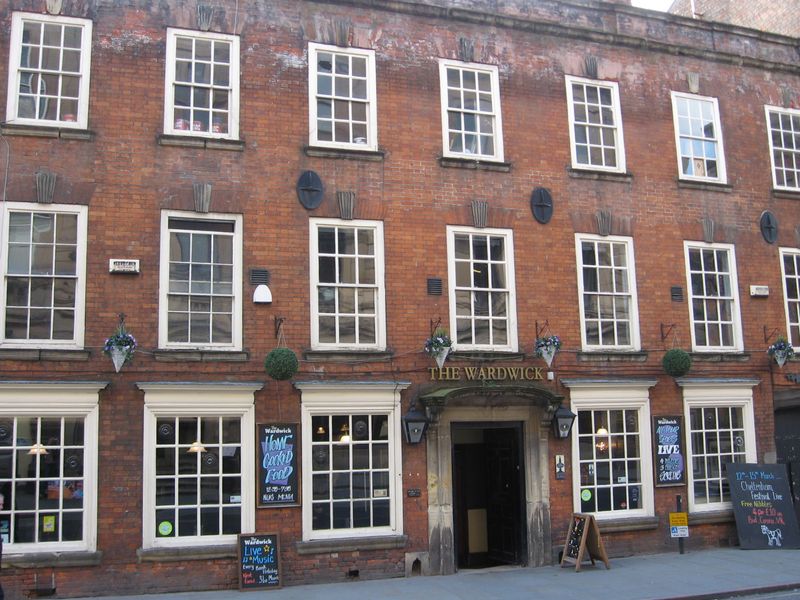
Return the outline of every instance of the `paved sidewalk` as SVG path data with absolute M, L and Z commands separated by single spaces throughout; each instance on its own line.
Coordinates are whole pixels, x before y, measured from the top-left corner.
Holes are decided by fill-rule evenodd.
M 455 575 L 293 586 L 275 590 L 240 592 L 236 590 L 146 595 L 142 596 L 103 596 L 102 600 L 327 600 L 344 597 L 348 600 L 409 600 L 420 599 L 443 600 L 549 600 L 611 598 L 615 600 L 648 600 L 725 598 L 732 595 L 787 589 L 800 589 L 800 550 L 746 550 L 731 548 L 642 556 L 610 560 L 610 571 L 600 561 L 594 567 L 586 563 L 580 572 L 568 567 L 514 568 L 498 568 L 486 570 L 462 571 Z

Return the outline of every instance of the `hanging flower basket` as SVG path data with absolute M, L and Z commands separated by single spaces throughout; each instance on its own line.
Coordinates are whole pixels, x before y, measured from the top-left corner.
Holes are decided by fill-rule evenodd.
M 103 352 L 111 358 L 116 372 L 119 372 L 125 364 L 131 362 L 137 343 L 133 335 L 126 331 L 124 323 L 124 316 L 121 315 L 119 324 L 114 334 L 105 340 Z
M 534 347 L 536 355 L 544 359 L 548 367 L 550 367 L 556 354 L 560 348 L 561 344 L 560 338 L 555 335 L 537 338 Z
M 277 347 L 270 352 L 267 356 L 264 364 L 267 374 L 273 379 L 279 381 L 288 380 L 296 374 L 299 368 L 299 362 L 295 354 L 291 349 L 284 347 Z
M 688 373 L 692 364 L 691 356 L 685 351 L 674 347 L 666 352 L 662 360 L 662 365 L 666 373 L 673 377 L 682 377 Z
M 792 345 L 786 338 L 779 337 L 774 344 L 770 345 L 767 350 L 767 353 L 775 359 L 779 367 L 783 366 L 787 359 L 791 358 L 796 354 Z
M 439 368 L 441 369 L 452 347 L 452 341 L 447 334 L 447 330 L 441 327 L 437 327 L 434 331 L 431 337 L 426 340 L 424 348 L 425 352 L 432 356 L 436 361 Z

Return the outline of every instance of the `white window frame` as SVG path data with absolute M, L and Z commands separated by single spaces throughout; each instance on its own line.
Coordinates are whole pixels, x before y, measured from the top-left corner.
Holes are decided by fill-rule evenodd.
M 640 338 L 636 274 L 635 270 L 633 241 L 632 237 L 614 236 L 604 236 L 575 233 L 579 308 L 581 319 L 581 343 L 584 351 L 596 351 L 625 350 L 638 351 L 641 346 Z M 622 345 L 591 345 L 587 343 L 586 328 L 586 315 L 585 310 L 582 243 L 585 241 L 592 242 L 622 243 L 626 248 L 627 272 L 630 303 L 630 344 Z M 626 294 L 613 293 L 613 296 L 621 296 Z M 596 295 L 607 295 L 598 293 Z
M 220 33 L 167 28 L 166 43 L 164 124 L 164 134 L 209 137 L 228 139 L 238 139 L 239 135 L 240 62 L 240 45 L 239 36 Z M 229 86 L 230 90 L 228 114 L 228 132 L 194 131 L 192 123 L 188 123 L 188 130 L 177 129 L 174 117 L 175 104 L 176 68 L 176 41 L 178 37 L 184 37 L 212 41 L 222 41 L 230 43 Z M 208 86 L 209 90 L 223 89 L 212 82 Z M 186 84 L 195 88 L 195 84 Z M 213 104 L 212 98 L 209 104 Z
M 688 379 L 676 380 L 682 388 L 684 405 L 684 417 L 687 454 L 685 458 L 687 478 L 688 502 L 689 512 L 696 513 L 731 510 L 732 502 L 697 504 L 694 499 L 693 451 L 690 425 L 691 421 L 690 412 L 692 408 L 717 407 L 741 407 L 744 422 L 746 463 L 757 463 L 754 410 L 752 389 L 760 381 L 745 379 L 727 381 L 721 380 Z
M 3 207 L 2 220 L 2 244 L 0 244 L 0 344 L 5 348 L 79 349 L 83 349 L 84 345 L 86 277 L 88 207 L 77 205 L 6 202 Z M 29 340 L 5 339 L 6 306 L 8 249 L 10 212 L 51 213 L 77 214 L 77 234 L 76 279 L 75 316 L 73 336 L 72 340 L 35 339 Z
M 159 349 L 193 349 L 221 351 L 237 351 L 242 349 L 242 325 L 243 299 L 242 284 L 243 236 L 243 222 L 242 215 L 219 213 L 200 213 L 183 211 L 163 210 L 161 216 L 160 272 L 159 299 Z M 230 344 L 168 342 L 168 314 L 170 237 L 169 221 L 171 217 L 194 221 L 221 221 L 234 223 L 233 246 L 233 293 L 232 332 Z
M 255 529 L 256 496 L 251 474 L 256 472 L 255 456 L 256 452 L 255 405 L 254 393 L 264 386 L 260 383 L 136 383 L 137 387 L 144 393 L 143 473 L 142 488 L 142 536 L 144 549 L 187 547 L 236 543 L 237 534 L 222 534 L 214 536 L 159 537 L 155 536 L 156 424 L 159 417 L 201 416 L 241 418 L 241 533 L 252 533 Z
M 363 538 L 392 535 L 399 536 L 403 534 L 403 483 L 401 421 L 401 391 L 409 387 L 410 382 L 329 382 L 316 381 L 294 383 L 301 394 L 302 483 L 305 491 L 302 504 L 303 541 L 345 538 Z M 315 532 L 312 528 L 312 505 L 313 473 L 311 445 L 312 441 L 311 427 L 313 415 L 345 415 L 376 412 L 388 413 L 390 481 L 389 496 L 391 500 L 390 525 L 386 527 L 355 528 Z
M 671 93 L 674 129 L 679 179 L 691 181 L 713 182 L 723 184 L 727 184 L 727 179 L 724 148 L 720 117 L 718 98 L 673 91 Z M 681 136 L 677 103 L 680 98 L 689 102 L 697 102 L 710 104 L 712 109 L 712 117 L 715 134 L 715 138 L 704 143 L 713 142 L 716 147 L 717 177 L 690 175 L 683 174 L 681 144 L 682 136 L 690 140 L 696 139 L 692 135 Z
M 386 306 L 384 239 L 383 223 L 379 221 L 330 219 L 324 218 L 310 218 L 309 224 L 310 290 L 311 340 L 312 350 L 367 350 L 380 351 L 386 349 Z M 318 241 L 318 229 L 325 226 L 356 229 L 363 228 L 371 229 L 374 233 L 375 257 L 375 285 L 377 289 L 376 306 L 376 315 L 375 344 L 349 344 L 345 343 L 335 344 L 320 342 L 318 314 L 319 308 L 318 287 L 323 284 L 319 282 Z M 339 281 L 334 286 L 340 286 Z
M 794 248 L 783 247 L 779 249 L 781 269 L 781 274 L 785 313 L 786 319 L 786 338 L 795 346 L 800 346 L 800 331 L 797 336 L 792 336 L 793 326 L 795 330 L 800 329 L 800 315 L 797 321 L 792 321 L 792 312 L 790 308 L 787 281 L 787 275 L 785 265 L 785 259 L 790 255 L 798 268 L 798 272 L 792 276 L 795 280 L 798 287 L 800 290 L 800 249 Z
M 591 79 L 569 75 L 565 75 L 571 158 L 572 169 L 599 171 L 615 173 L 626 173 L 626 161 L 621 108 L 618 82 Z M 616 133 L 615 138 L 615 146 L 617 167 L 611 167 L 579 163 L 577 159 L 577 151 L 575 133 L 575 119 L 572 84 L 574 83 L 583 84 L 610 89 L 613 103 L 612 109 L 615 122 L 614 128 Z
M 44 382 L 9 381 L 0 383 L 0 417 L 84 417 L 83 506 L 83 540 L 66 542 L 47 542 L 16 544 L 4 543 L 5 554 L 20 554 L 50 552 L 95 551 L 97 542 L 98 445 L 99 394 L 108 384 L 104 382 Z M 6 503 L 10 503 L 12 498 L 5 498 Z
M 455 158 L 466 158 L 472 160 L 503 162 L 504 158 L 502 116 L 499 79 L 499 71 L 498 66 L 458 61 L 449 59 L 439 59 L 439 74 L 440 86 L 443 156 Z M 494 129 L 492 137 L 494 150 L 494 154 L 486 154 L 467 152 L 466 149 L 461 152 L 452 151 L 449 146 L 448 91 L 447 68 L 453 68 L 463 71 L 471 71 L 477 74 L 486 73 L 490 76 L 492 102 L 493 110 L 491 115 L 494 120 Z M 480 112 L 476 107 L 475 114 L 487 114 Z M 457 111 L 461 114 L 465 112 L 463 108 Z
M 309 101 L 309 145 L 312 146 L 362 151 L 378 151 L 377 120 L 376 63 L 374 50 L 349 47 L 342 47 L 309 42 L 308 47 L 308 79 Z M 318 52 L 327 52 L 340 55 L 356 56 L 366 58 L 367 102 L 367 135 L 366 143 L 351 143 L 323 140 L 319 140 L 317 125 L 317 100 L 318 86 L 316 66 Z
M 597 520 L 624 519 L 654 516 L 654 491 L 649 388 L 656 385 L 656 380 L 569 380 L 563 380 L 564 385 L 570 389 L 570 409 L 576 414 L 582 410 L 637 410 L 639 418 L 639 430 L 641 481 L 641 502 L 642 508 L 625 511 L 605 511 L 592 513 Z M 575 512 L 581 512 L 580 454 L 576 420 L 571 436 L 573 508 Z
M 775 155 L 776 149 L 773 143 L 770 121 L 770 112 L 776 113 L 780 116 L 786 115 L 792 118 L 800 118 L 800 110 L 787 108 L 782 108 L 777 106 L 765 105 L 765 123 L 768 140 L 772 180 L 774 189 L 779 190 L 793 191 L 795 192 L 800 191 L 800 148 L 795 148 L 793 153 L 794 161 L 797 166 L 793 169 L 796 185 L 792 186 L 784 184 L 779 184 L 776 171 L 777 167 L 775 160 Z M 800 132 L 800 128 L 798 128 L 793 136 L 793 140 Z
M 479 228 L 464 226 L 446 226 L 447 236 L 448 276 L 449 290 L 450 336 L 453 341 L 453 350 L 496 351 L 518 352 L 515 271 L 513 230 L 507 229 Z M 507 344 L 503 345 L 469 344 L 458 344 L 457 339 L 456 287 L 455 241 L 455 234 L 479 235 L 503 237 L 505 239 L 506 275 L 508 295 L 507 302 L 508 323 L 507 332 Z
M 700 242 L 684 241 L 684 253 L 690 329 L 693 352 L 742 352 L 743 346 L 741 316 L 735 248 L 733 244 L 710 243 Z M 727 250 L 730 269 L 731 301 L 731 316 L 733 324 L 733 346 L 698 346 L 695 333 L 695 325 L 693 309 L 693 297 L 689 255 L 689 249 L 709 250 Z
M 90 85 L 92 32 L 93 25 L 92 20 L 55 15 L 16 12 L 12 13 L 12 23 L 9 50 L 9 70 L 6 121 L 13 124 L 55 127 L 66 129 L 86 129 L 88 125 L 88 112 Z M 81 39 L 81 58 L 79 76 L 78 108 L 75 121 L 68 121 L 18 117 L 18 108 L 21 64 L 20 66 L 23 25 L 25 21 L 37 21 L 41 23 L 55 23 L 83 28 Z

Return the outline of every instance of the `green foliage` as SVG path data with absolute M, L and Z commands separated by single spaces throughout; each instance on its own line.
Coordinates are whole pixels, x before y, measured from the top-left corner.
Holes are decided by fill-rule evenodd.
M 264 365 L 266 371 L 269 376 L 274 379 L 280 381 L 289 379 L 295 375 L 299 368 L 299 362 L 295 354 L 291 349 L 283 347 L 274 348 L 267 356 Z
M 662 364 L 666 373 L 674 377 L 680 377 L 686 375 L 690 370 L 692 363 L 691 357 L 685 350 L 674 348 L 667 351 L 663 358 Z

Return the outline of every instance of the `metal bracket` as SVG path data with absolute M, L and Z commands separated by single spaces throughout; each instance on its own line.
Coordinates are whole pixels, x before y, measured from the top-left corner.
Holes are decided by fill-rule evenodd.
M 536 336 L 537 339 L 543 336 L 545 332 L 549 331 L 549 321 L 545 319 L 545 321 L 541 328 L 540 327 L 538 321 L 535 322 L 535 326 Z
M 279 340 L 280 336 L 285 318 L 283 317 L 274 316 L 275 338 Z
M 441 325 L 441 319 L 439 316 L 436 321 L 432 319 L 429 320 L 430 330 L 430 337 L 433 337 L 434 333 Z
M 763 326 L 763 329 L 764 343 L 769 343 L 770 340 L 778 333 L 778 329 L 774 328 L 768 335 L 767 330 L 767 326 Z
M 674 323 L 668 325 L 665 332 L 665 324 L 660 323 L 660 328 L 661 342 L 665 341 L 675 327 Z

